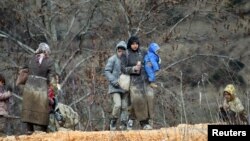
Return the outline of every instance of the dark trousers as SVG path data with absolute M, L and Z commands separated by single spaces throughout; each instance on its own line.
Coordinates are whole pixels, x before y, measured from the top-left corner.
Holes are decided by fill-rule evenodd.
M 244 112 L 236 114 L 236 113 L 230 110 L 226 111 L 223 107 L 220 107 L 219 118 L 225 122 L 229 123 L 230 124 L 248 124 L 248 120 L 246 116 L 245 117 Z
M 6 120 L 6 118 L 1 115 L 0 116 L 0 137 L 5 136 Z
M 40 128 L 38 130 L 46 132 L 47 130 L 47 126 L 45 125 L 39 125 L 27 122 L 26 125 L 27 123 L 27 131 L 30 132 L 34 132 L 34 126 L 38 126 Z

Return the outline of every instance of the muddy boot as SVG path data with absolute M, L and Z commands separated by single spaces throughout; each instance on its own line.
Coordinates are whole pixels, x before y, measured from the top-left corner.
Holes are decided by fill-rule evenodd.
M 110 131 L 112 131 L 116 130 L 116 126 L 117 120 L 116 118 L 112 118 L 110 121 Z
M 119 128 L 121 129 L 119 130 L 126 130 L 127 126 L 127 122 L 125 121 L 121 121 L 121 124 Z
M 31 135 L 34 131 L 34 127 L 32 123 L 27 123 L 27 129 L 26 133 L 27 135 Z
M 127 130 L 132 130 L 133 128 L 133 122 L 135 122 L 131 119 L 129 120 L 128 121 L 127 126 Z
M 152 130 L 153 129 L 151 125 L 150 125 L 148 120 L 142 120 L 141 122 L 140 120 L 140 124 L 143 130 Z
M 40 131 L 47 132 L 47 126 L 45 125 L 40 125 L 39 129 L 40 127 Z

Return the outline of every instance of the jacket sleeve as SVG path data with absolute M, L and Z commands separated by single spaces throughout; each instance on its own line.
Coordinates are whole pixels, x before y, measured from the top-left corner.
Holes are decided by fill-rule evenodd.
M 133 67 L 134 66 L 130 66 L 126 65 L 129 63 L 128 62 L 127 63 L 128 59 L 126 55 L 123 55 L 121 58 L 121 72 L 125 74 L 137 74 Z
M 49 81 L 47 82 L 51 83 L 53 79 L 53 78 L 55 75 L 55 65 L 54 61 L 50 60 L 48 65 L 48 69 L 49 73 L 48 71 L 48 77 Z
M 160 68 L 158 62 L 156 61 L 156 57 L 154 56 L 150 56 L 149 59 L 152 64 L 153 70 L 155 71 L 159 71 Z
M 110 58 L 109 58 L 105 67 L 104 71 L 105 77 L 109 80 L 107 81 L 112 82 L 117 81 L 115 77 L 112 75 L 113 69 L 115 63 L 115 59 L 112 57 Z
M 236 98 L 234 103 L 234 107 L 233 105 L 231 110 L 237 113 L 241 112 L 245 109 L 244 108 L 240 100 L 238 99 L 240 98 Z
M 148 61 L 145 65 L 145 70 L 147 74 L 149 81 L 151 82 L 155 81 L 156 77 L 155 79 L 155 73 L 152 67 L 152 64 L 149 62 Z
M 223 105 L 224 110 L 227 110 L 225 111 L 229 110 L 229 108 L 228 110 L 229 106 L 226 100 L 224 98 Z
M 11 92 L 7 91 L 8 92 L 0 93 L 0 100 L 6 100 L 11 97 L 12 93 L 11 95 Z

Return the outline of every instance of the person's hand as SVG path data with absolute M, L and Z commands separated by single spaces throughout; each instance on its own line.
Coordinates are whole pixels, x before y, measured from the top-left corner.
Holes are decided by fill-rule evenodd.
M 140 71 L 141 67 L 142 66 L 137 65 L 132 68 L 136 71 Z
M 158 64 L 162 64 L 160 63 L 162 62 L 160 58 L 159 59 Z
M 58 82 L 57 85 L 58 90 L 61 90 L 61 86 Z
M 223 106 L 221 104 L 217 107 L 222 108 Z
M 54 103 L 53 99 L 49 99 L 49 105 L 53 105 Z
M 225 111 L 229 110 L 229 105 L 224 104 L 223 106 L 224 110 L 227 110 Z
M 118 81 L 114 80 L 116 81 L 111 82 L 112 85 L 117 88 L 121 86 L 119 85 Z

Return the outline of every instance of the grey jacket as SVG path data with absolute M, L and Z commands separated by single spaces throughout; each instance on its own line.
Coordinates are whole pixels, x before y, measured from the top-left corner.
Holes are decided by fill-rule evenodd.
M 109 58 L 106 64 L 104 71 L 105 76 L 109 82 L 109 88 L 108 92 L 109 94 L 116 93 L 124 93 L 125 91 L 118 86 L 114 86 L 116 85 L 113 85 L 118 83 L 118 79 L 121 73 L 121 61 L 119 57 L 117 55 L 117 51 L 118 47 L 122 47 L 126 49 L 127 47 L 126 48 L 126 43 L 123 41 L 121 41 L 116 45 L 115 54 Z

